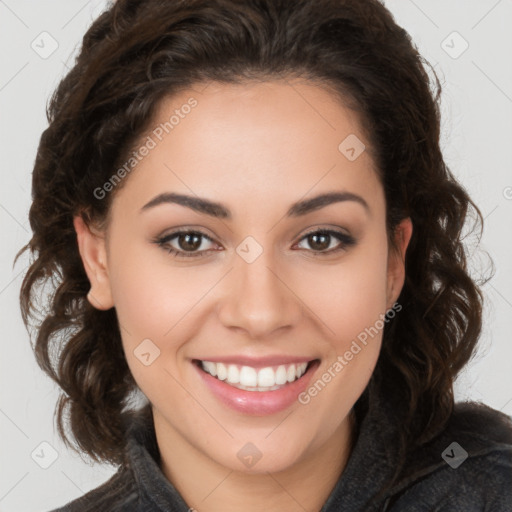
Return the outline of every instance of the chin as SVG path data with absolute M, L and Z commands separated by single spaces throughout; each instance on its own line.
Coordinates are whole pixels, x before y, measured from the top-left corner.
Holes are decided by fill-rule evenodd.
M 287 470 L 308 456 L 309 444 L 305 439 L 295 438 L 287 433 L 280 436 L 274 433 L 269 436 L 268 432 L 251 441 L 251 436 L 243 436 L 244 441 L 237 441 L 226 447 L 226 451 L 219 455 L 213 454 L 209 455 L 218 463 L 234 471 L 249 474 L 257 474 L 276 473 Z M 269 439 L 275 434 L 275 439 Z

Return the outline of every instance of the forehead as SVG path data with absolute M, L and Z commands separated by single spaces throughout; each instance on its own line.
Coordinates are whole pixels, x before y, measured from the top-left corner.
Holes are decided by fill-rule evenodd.
M 149 127 L 140 140 L 140 144 L 151 139 L 153 147 L 140 162 L 130 177 L 131 202 L 138 202 L 164 190 L 194 193 L 202 197 L 225 197 L 227 201 L 235 201 L 250 194 L 253 199 L 291 203 L 310 193 L 315 195 L 326 190 L 352 189 L 351 192 L 379 193 L 379 182 L 373 168 L 374 162 L 365 147 L 369 144 L 363 133 L 356 113 L 348 108 L 333 94 L 315 84 L 300 82 L 274 81 L 242 84 L 222 84 L 214 82 L 196 86 L 164 99 L 158 106 Z
M 192 133 L 196 135 L 195 142 L 201 142 L 203 146 L 211 140 L 217 141 L 224 138 L 238 139 L 241 144 L 248 134 L 255 138 L 276 142 L 268 147 L 281 143 L 284 149 L 292 146 L 298 135 L 301 143 L 308 138 L 318 146 L 320 139 L 325 139 L 323 150 L 338 149 L 337 141 L 340 136 L 353 134 L 364 140 L 364 137 L 358 114 L 349 108 L 325 86 L 305 81 L 296 81 L 277 80 L 265 82 L 250 82 L 239 84 L 226 84 L 215 82 L 208 82 L 163 99 L 156 110 L 151 129 L 170 121 L 173 126 L 166 126 L 178 138 L 181 131 L 188 138 Z M 196 104 L 193 109 L 187 108 L 192 100 Z

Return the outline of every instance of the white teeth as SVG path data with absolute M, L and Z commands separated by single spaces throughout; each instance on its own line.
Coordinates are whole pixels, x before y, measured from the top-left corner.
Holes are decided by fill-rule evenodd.
M 297 379 L 303 375 L 306 370 L 308 363 L 300 363 L 302 364 L 298 364 L 296 369 L 295 370 L 295 376 Z
M 228 366 L 227 377 L 227 382 L 232 383 L 239 383 L 240 381 L 240 373 L 236 365 L 230 365 Z
M 241 389 L 245 389 L 255 391 L 267 391 L 279 388 L 287 383 L 291 383 L 299 378 L 305 373 L 308 363 L 284 365 L 280 365 L 276 367 L 266 367 L 258 370 L 249 366 L 239 366 L 231 364 L 217 363 L 209 361 L 201 361 L 203 370 L 222 381 Z
M 260 369 L 258 373 L 258 386 L 263 387 L 270 387 L 276 385 L 275 372 L 269 367 L 265 367 L 267 368 Z
M 276 373 L 275 377 L 275 381 L 277 385 L 282 385 L 286 383 L 287 381 L 287 374 L 286 369 L 284 365 L 280 365 L 277 370 Z
M 222 363 L 218 363 L 216 364 L 216 368 L 217 378 L 220 380 L 226 380 L 227 376 L 227 371 L 226 366 Z
M 203 361 L 202 363 L 205 370 L 213 376 L 216 376 L 217 374 L 217 366 L 215 363 L 207 361 Z
M 257 386 L 257 381 L 258 379 L 257 372 L 254 368 L 246 366 L 242 366 L 240 373 L 240 384 L 247 386 Z

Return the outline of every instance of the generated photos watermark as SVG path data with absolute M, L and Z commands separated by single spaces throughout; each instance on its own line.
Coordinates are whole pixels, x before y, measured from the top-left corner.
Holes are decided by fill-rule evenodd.
M 95 188 L 93 192 L 94 197 L 100 200 L 105 198 L 107 194 L 113 190 L 137 165 L 145 157 L 157 146 L 158 142 L 162 141 L 163 137 L 168 134 L 191 112 L 192 108 L 196 107 L 198 102 L 195 98 L 191 97 L 180 108 L 174 110 L 174 114 L 170 116 L 169 120 L 164 123 L 160 123 L 146 138 L 136 151 L 133 151 L 130 156 L 122 166 L 118 168 L 110 178 L 100 187 Z
M 387 310 L 385 314 L 380 314 L 378 320 L 370 327 L 366 328 L 358 334 L 357 338 L 353 340 L 349 349 L 343 355 L 339 355 L 333 364 L 306 390 L 298 395 L 298 400 L 302 405 L 306 405 L 326 387 L 327 384 L 332 381 L 367 344 L 370 338 L 371 340 L 382 331 L 386 323 L 393 319 L 402 308 L 401 304 L 395 303 L 391 308 Z M 361 348 L 360 342 L 363 346 Z

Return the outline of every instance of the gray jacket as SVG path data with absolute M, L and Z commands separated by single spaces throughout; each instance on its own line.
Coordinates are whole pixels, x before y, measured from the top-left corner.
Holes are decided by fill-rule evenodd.
M 372 404 L 360 422 L 354 447 L 344 471 L 320 512 L 507 512 L 512 512 L 512 418 L 485 405 L 473 402 L 458 402 L 446 428 L 436 437 L 410 455 L 398 481 L 381 499 L 375 500 L 378 491 L 396 467 L 397 448 L 397 427 L 392 408 L 383 395 L 371 400 Z M 174 487 L 166 478 L 159 467 L 159 456 L 150 409 L 146 407 L 146 415 L 132 425 L 126 449 L 129 463 L 121 467 L 107 482 L 83 496 L 52 512 L 118 512 L 187 512 L 192 511 Z

